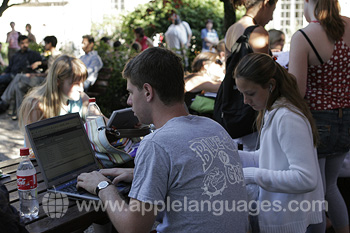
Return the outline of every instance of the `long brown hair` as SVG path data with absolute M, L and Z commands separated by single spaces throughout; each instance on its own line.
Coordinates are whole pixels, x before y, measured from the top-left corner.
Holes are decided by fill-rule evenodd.
M 63 81 L 67 79 L 71 79 L 72 83 L 78 81 L 85 81 L 87 77 L 87 71 L 86 67 L 83 62 L 79 59 L 66 55 L 62 55 L 55 60 L 53 64 L 50 68 L 47 76 L 43 84 L 39 86 L 32 89 L 25 97 L 23 101 L 19 110 L 19 125 L 22 130 L 24 129 L 24 124 L 31 123 L 29 119 L 32 112 L 36 110 L 37 104 L 40 104 L 40 108 L 41 112 L 38 120 L 54 117 L 59 115 L 63 100 L 62 95 L 62 88 L 61 88 Z
M 270 79 L 276 80 L 276 85 L 269 97 L 267 102 L 266 109 L 271 110 L 273 105 L 277 99 L 283 97 L 291 104 L 286 103 L 282 103 L 276 106 L 276 108 L 285 107 L 308 120 L 312 129 L 314 146 L 317 146 L 318 138 L 318 133 L 317 128 L 309 108 L 306 102 L 301 95 L 295 77 L 291 74 L 290 74 L 271 57 L 269 55 L 261 53 L 252 53 L 247 55 L 240 61 L 235 70 L 234 75 L 235 79 L 242 78 L 260 85 L 264 88 L 268 87 Z M 263 121 L 264 111 L 260 110 L 256 121 L 258 130 L 260 129 Z M 296 107 L 299 111 L 295 110 L 290 104 Z
M 345 29 L 345 24 L 340 15 L 340 6 L 338 0 L 312 0 L 315 1 L 315 5 L 314 14 L 317 19 L 326 32 L 328 36 L 334 40 L 339 40 L 343 36 Z

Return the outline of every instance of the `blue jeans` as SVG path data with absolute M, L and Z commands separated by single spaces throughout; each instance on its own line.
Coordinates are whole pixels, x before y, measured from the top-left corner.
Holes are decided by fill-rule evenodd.
M 320 138 L 319 145 L 317 149 L 319 158 L 325 157 L 329 155 L 337 155 L 345 153 L 349 151 L 350 147 L 350 108 L 345 109 L 324 110 L 320 111 L 311 111 L 316 122 Z
M 10 73 L 6 73 L 2 75 L 0 75 L 0 85 L 6 85 L 6 86 L 12 81 L 13 77 L 14 76 Z

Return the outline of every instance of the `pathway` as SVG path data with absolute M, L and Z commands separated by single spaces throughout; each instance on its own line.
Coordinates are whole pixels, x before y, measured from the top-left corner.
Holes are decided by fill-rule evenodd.
M 19 151 L 21 147 L 23 147 L 24 138 L 23 134 L 19 129 L 18 125 L 18 121 L 13 121 L 6 113 L 2 113 L 1 115 L 0 113 L 0 161 L 5 161 L 3 160 L 18 158 L 19 156 Z

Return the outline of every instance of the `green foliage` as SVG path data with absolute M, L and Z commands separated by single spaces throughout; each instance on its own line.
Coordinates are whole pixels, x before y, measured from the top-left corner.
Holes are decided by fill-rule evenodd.
M 122 71 L 128 59 L 135 55 L 128 47 L 134 40 L 133 28 L 142 27 L 146 35 L 152 39 L 157 34 L 166 32 L 171 23 L 170 16 L 174 12 L 181 16 L 181 19 L 189 23 L 191 27 L 193 35 L 191 42 L 192 46 L 188 53 L 190 64 L 194 58 L 202 49 L 202 41 L 200 35 L 201 29 L 205 27 L 205 23 L 208 18 L 214 20 L 214 27 L 218 33 L 220 39 L 224 38 L 224 31 L 223 20 L 224 16 L 223 3 L 219 0 L 154 0 L 146 4 L 140 5 L 135 11 L 123 16 L 122 25 L 112 25 L 113 20 L 105 19 L 103 25 L 93 25 L 92 34 L 96 39 L 108 35 L 114 41 L 118 38 L 123 44 L 118 48 L 118 52 L 112 51 L 109 45 L 97 42 L 95 47 L 102 59 L 104 64 L 102 75 L 110 75 L 109 84 L 108 88 L 105 93 L 98 97 L 97 101 L 103 113 L 108 117 L 114 110 L 127 107 L 126 103 L 128 95 L 126 88 L 126 80 L 122 78 Z M 110 33 L 108 28 L 113 28 L 113 33 Z
M 3 73 L 6 68 L 6 66 L 0 66 L 0 73 Z
M 240 20 L 240 19 L 246 12 L 246 10 L 244 6 L 240 6 L 236 11 L 236 21 Z
M 98 52 L 104 64 L 103 69 L 98 75 L 109 75 L 108 86 L 107 90 L 100 96 L 97 99 L 98 104 L 105 116 L 109 117 L 114 110 L 120 109 L 128 107 L 127 104 L 128 93 L 126 89 L 126 80 L 122 76 L 122 71 L 128 59 L 134 55 L 127 47 L 123 46 L 118 47 L 118 51 L 113 51 L 108 44 L 102 42 L 97 44 L 96 44 L 95 48 Z
M 154 0 L 146 4 L 140 6 L 134 11 L 125 16 L 123 20 L 122 29 L 123 34 L 128 35 L 123 39 L 126 39 L 127 43 L 131 43 L 134 40 L 133 29 L 141 26 L 144 30 L 146 35 L 151 38 L 158 33 L 162 33 L 164 34 L 171 23 L 170 17 L 173 12 L 181 16 L 181 19 L 189 23 L 191 27 L 193 35 L 191 42 L 192 46 L 188 52 L 190 64 L 194 57 L 202 50 L 201 29 L 205 27 L 205 23 L 207 19 L 212 19 L 214 22 L 214 28 L 217 32 L 220 39 L 224 38 L 223 20 L 224 16 L 223 3 L 219 0 L 172 0 L 174 1 L 166 0 Z
M 104 36 L 110 37 L 112 41 L 114 41 L 124 37 L 126 36 L 121 33 L 121 23 L 122 19 L 113 15 L 107 16 L 109 15 L 104 15 L 103 20 L 101 23 L 96 23 L 94 22 L 92 23 L 91 34 L 94 38 L 96 43 Z
M 29 49 L 30 49 L 39 53 L 39 54 L 43 54 L 44 50 L 44 46 L 41 44 L 34 43 L 30 43 L 29 45 Z

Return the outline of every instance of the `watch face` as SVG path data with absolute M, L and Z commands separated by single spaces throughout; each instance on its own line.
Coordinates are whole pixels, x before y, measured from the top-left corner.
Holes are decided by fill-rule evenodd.
M 98 184 L 98 188 L 101 189 L 105 188 L 110 184 L 106 181 L 103 181 Z

